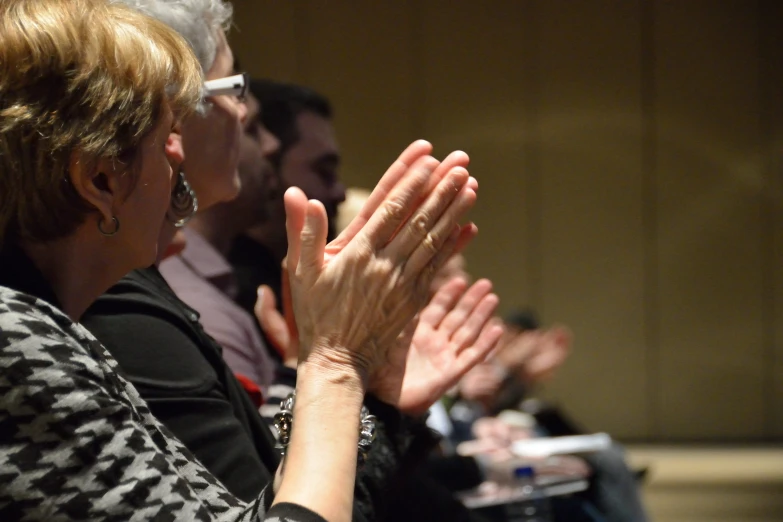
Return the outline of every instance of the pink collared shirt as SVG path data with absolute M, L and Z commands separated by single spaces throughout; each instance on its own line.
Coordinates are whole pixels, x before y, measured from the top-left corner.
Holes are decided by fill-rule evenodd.
M 185 233 L 187 240 L 186 247 L 182 253 L 168 258 L 161 263 L 159 270 L 179 298 L 198 312 L 202 326 L 223 348 L 223 358 L 234 373 L 241 374 L 256 383 L 265 394 L 272 381 L 275 365 L 257 330 L 255 319 L 233 301 L 237 290 L 233 271 L 227 260 L 206 239 L 187 227 Z

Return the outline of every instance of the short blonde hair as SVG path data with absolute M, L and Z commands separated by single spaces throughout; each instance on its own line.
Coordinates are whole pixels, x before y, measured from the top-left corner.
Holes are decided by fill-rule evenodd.
M 103 0 L 0 0 L 0 245 L 4 240 L 45 242 L 67 236 L 80 224 L 91 210 L 71 186 L 68 169 L 73 152 L 78 152 L 87 161 L 103 158 L 112 158 L 130 166 L 135 165 L 139 142 L 154 128 L 167 105 L 178 119 L 194 110 L 202 95 L 203 75 L 199 64 L 185 40 L 166 25 L 135 10 Z

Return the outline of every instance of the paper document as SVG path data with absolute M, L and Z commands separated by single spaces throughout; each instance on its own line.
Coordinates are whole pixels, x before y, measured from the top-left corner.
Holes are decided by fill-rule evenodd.
M 521 440 L 515 441 L 512 446 L 512 451 L 517 455 L 521 457 L 544 457 L 561 454 L 570 454 L 589 453 L 604 450 L 610 447 L 611 443 L 611 439 L 609 435 L 605 433 L 596 433 L 598 434 L 571 436 L 538 438 Z

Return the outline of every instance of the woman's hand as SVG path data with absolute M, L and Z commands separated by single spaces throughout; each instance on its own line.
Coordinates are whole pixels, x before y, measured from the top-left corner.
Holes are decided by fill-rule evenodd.
M 356 372 L 365 385 L 368 376 L 387 361 L 386 352 L 423 303 L 434 275 L 454 251 L 469 241 L 475 233 L 474 225 L 459 226 L 458 221 L 475 202 L 476 194 L 466 170 L 460 166 L 448 168 L 429 156 L 420 155 L 410 164 L 402 162 L 407 167 L 390 187 L 384 175 L 379 187 L 386 195 L 381 203 L 372 194 L 365 206 L 377 208 L 369 214 L 363 210 L 358 217 L 359 225 L 352 224 L 326 249 L 327 220 L 325 210 L 320 201 L 307 201 L 300 189 L 290 188 L 285 195 L 289 249 L 287 259 L 293 306 L 300 342 L 300 363 L 307 361 L 330 368 Z M 433 179 L 438 183 L 432 188 Z
M 335 522 L 350 521 L 355 481 L 359 415 L 369 375 L 385 362 L 388 349 L 425 300 L 434 274 L 453 252 L 463 247 L 476 233 L 475 225 L 459 226 L 458 221 L 475 202 L 477 184 L 466 172 L 467 156 L 462 153 L 450 155 L 442 164 L 427 155 L 431 147 L 424 141 L 412 144 L 386 173 L 356 219 L 327 247 L 327 217 L 322 203 L 308 200 L 299 189 L 289 189 L 285 196 L 289 248 L 286 263 L 299 342 L 299 362 L 291 438 L 285 460 L 285 470 L 275 502 L 296 502 Z
M 439 289 L 430 302 L 400 337 L 394 348 L 387 353 L 388 361 L 372 376 L 370 390 L 380 399 L 411 415 L 421 415 L 468 371 L 487 356 L 495 347 L 503 331 L 501 326 L 491 318 L 498 304 L 498 297 L 491 292 L 492 286 L 486 278 L 475 283 L 466 292 L 467 282 L 460 278 L 454 278 Z

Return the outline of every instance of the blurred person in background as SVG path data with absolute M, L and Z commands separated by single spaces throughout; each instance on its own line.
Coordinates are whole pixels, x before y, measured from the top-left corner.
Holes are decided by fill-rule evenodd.
M 261 124 L 279 140 L 279 149 L 269 158 L 279 179 L 281 192 L 291 185 L 300 188 L 309 198 L 323 202 L 329 221 L 329 239 L 336 237 L 336 219 L 338 205 L 345 200 L 345 189 L 339 178 L 340 153 L 332 120 L 333 113 L 330 101 L 320 94 L 303 86 L 266 80 L 252 80 L 250 90 L 264 108 L 261 112 Z M 248 228 L 245 233 L 236 238 L 229 253 L 229 260 L 235 271 L 238 283 L 237 303 L 250 314 L 254 314 L 258 286 L 267 285 L 277 297 L 281 296 L 281 274 L 280 265 L 287 249 L 282 199 L 274 197 L 267 202 L 269 219 Z M 278 298 L 278 306 L 281 311 L 282 303 Z
M 255 384 L 263 394 L 272 383 L 276 364 L 258 331 L 256 320 L 234 302 L 237 292 L 237 285 L 233 270 L 226 257 L 234 239 L 245 230 L 266 220 L 270 192 L 274 192 L 280 197 L 278 180 L 268 158 L 277 151 L 280 142 L 259 123 L 258 116 L 260 107 L 258 102 L 250 92 L 245 101 L 248 111 L 241 139 L 238 169 L 241 188 L 237 197 L 230 201 L 219 203 L 196 213 L 183 230 L 186 243 L 182 251 L 161 261 L 159 270 L 178 297 L 198 312 L 203 329 L 223 347 L 222 356 L 232 370 L 246 383 L 246 379 Z
M 553 378 L 558 368 L 564 364 L 571 349 L 572 335 L 567 327 L 558 325 L 543 329 L 533 311 L 515 311 L 505 320 L 505 332 L 494 358 L 475 367 L 460 381 L 459 394 L 449 412 L 455 426 L 456 444 L 472 437 L 481 442 L 470 451 L 480 448 L 494 452 L 521 438 L 561 435 L 572 435 L 580 433 L 572 422 L 549 407 L 547 415 L 534 417 L 522 412 L 524 402 L 536 390 Z M 582 495 L 598 508 L 609 522 L 645 522 L 647 518 L 642 502 L 636 477 L 626 464 L 623 447 L 614 441 L 608 449 L 582 455 L 591 472 L 590 489 Z

